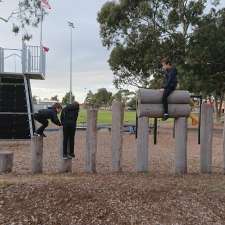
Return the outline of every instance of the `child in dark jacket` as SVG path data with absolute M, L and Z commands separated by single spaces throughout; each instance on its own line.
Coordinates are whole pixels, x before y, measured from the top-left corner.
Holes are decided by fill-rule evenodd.
M 63 128 L 63 159 L 73 158 L 75 157 L 74 150 L 74 139 L 76 130 L 77 120 L 79 112 L 79 104 L 78 102 L 74 102 L 74 103 L 68 105 L 64 108 L 63 109 L 61 115 L 61 121 Z M 69 153 L 67 150 L 68 144 L 69 142 Z
M 167 100 L 170 94 L 176 89 L 177 83 L 177 70 L 167 58 L 165 58 L 161 60 L 161 62 L 162 66 L 165 71 L 165 80 L 163 88 L 163 95 L 162 100 L 164 111 L 163 120 L 167 120 L 169 118 L 168 109 L 168 102 Z
M 42 109 L 38 111 L 39 112 L 34 114 L 34 119 L 40 123 L 42 124 L 36 131 L 34 134 L 35 135 L 42 136 L 46 137 L 47 136 L 43 133 L 45 129 L 48 125 L 48 121 L 49 119 L 55 124 L 59 126 L 61 126 L 61 124 L 58 118 L 57 113 L 60 113 L 62 109 L 62 107 L 59 103 L 55 103 L 52 107 L 50 107 L 47 109 Z

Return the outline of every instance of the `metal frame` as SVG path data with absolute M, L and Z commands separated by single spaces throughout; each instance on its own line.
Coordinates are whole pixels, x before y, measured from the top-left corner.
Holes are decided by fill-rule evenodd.
M 29 76 L 33 79 L 43 79 L 45 78 L 46 60 L 46 54 L 42 47 L 43 46 L 27 46 L 24 41 L 22 44 L 22 49 L 20 49 L 0 48 L 0 77 L 1 75 L 10 74 L 8 75 L 19 74 Z M 12 72 L 6 71 L 5 67 L 6 59 L 7 59 L 15 55 L 16 55 L 20 57 L 21 59 L 22 71 L 18 73 L 18 72 L 14 71 Z M 9 55 L 5 57 L 5 52 L 7 51 L 20 51 L 21 56 L 16 54 L 9 54 Z
M 35 124 L 33 118 L 33 106 L 31 88 L 30 79 L 37 79 L 41 80 L 45 79 L 46 59 L 46 54 L 44 50 L 42 45 L 40 46 L 27 46 L 24 41 L 22 44 L 22 49 L 18 49 L 2 48 L 0 46 L 0 82 L 2 77 L 11 78 L 18 78 L 23 79 L 23 83 L 8 83 L 8 85 L 21 86 L 24 86 L 26 99 L 27 112 L 0 112 L 0 115 L 27 115 L 29 124 L 30 132 L 30 138 L 32 138 L 35 127 Z M 16 54 L 10 54 L 10 52 L 6 58 L 5 55 L 5 51 L 16 51 L 20 51 L 21 56 L 17 55 L 21 58 L 21 65 L 22 67 L 21 72 L 9 72 L 5 70 L 5 59 L 11 57 Z M 7 85 L 6 83 L 1 83 L 1 85 Z
M 29 93 L 28 82 L 28 81 L 25 75 L 24 76 L 25 91 L 26 97 L 27 107 L 28 113 L 28 117 L 30 129 L 30 135 L 31 139 L 33 136 L 34 130 L 33 132 L 33 127 L 31 113 L 32 113 L 31 110 L 30 94 L 32 93 Z

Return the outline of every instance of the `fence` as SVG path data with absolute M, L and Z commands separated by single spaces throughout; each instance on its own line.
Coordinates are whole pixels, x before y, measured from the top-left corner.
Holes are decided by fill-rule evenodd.
M 2 48 L 0 46 L 0 73 L 13 73 L 34 74 L 40 74 L 44 76 L 45 75 L 46 65 L 46 56 L 45 52 L 42 47 L 38 46 L 30 46 L 26 45 L 23 41 L 22 49 L 18 49 Z
M 153 153 L 152 148 L 151 141 L 149 141 L 148 118 L 144 117 L 139 118 L 138 135 L 137 141 L 133 135 L 132 139 L 126 139 L 122 131 L 123 121 L 123 106 L 118 102 L 114 102 L 112 109 L 112 128 L 103 135 L 103 132 L 99 132 L 97 128 L 97 112 L 94 108 L 87 111 L 88 115 L 87 131 L 79 131 L 77 134 L 77 138 L 80 142 L 76 144 L 76 148 L 81 149 L 78 154 L 80 170 L 93 173 L 97 172 L 100 164 L 104 163 L 103 168 L 109 172 L 111 171 L 118 172 L 125 170 L 143 172 L 151 171 L 149 158 L 152 158 Z M 169 166 L 170 160 L 174 162 L 174 174 L 184 174 L 188 172 L 187 167 L 188 169 L 187 149 L 188 145 L 187 138 L 187 119 L 182 117 L 176 119 L 176 124 L 175 128 L 176 136 L 174 147 L 171 154 L 167 156 L 167 152 L 160 156 L 160 152 L 154 151 L 154 154 L 157 155 L 158 165 L 160 164 L 160 157 L 165 157 L 167 161 L 165 167 Z M 200 164 L 200 171 L 203 173 L 212 173 L 212 155 L 213 147 L 212 143 L 213 133 L 213 125 L 212 120 L 213 116 L 211 106 L 204 104 L 202 105 L 201 126 L 201 134 L 200 157 L 196 159 L 196 164 Z M 43 141 L 42 137 L 34 137 L 32 140 L 32 148 L 31 167 L 33 173 L 42 173 L 43 162 L 50 160 L 44 157 L 49 157 L 55 159 L 52 154 L 51 146 L 45 145 L 46 150 L 43 154 Z M 62 131 L 60 130 L 58 138 L 56 140 L 56 136 L 52 137 L 53 146 L 58 150 L 55 151 L 59 159 L 57 162 L 57 172 L 64 172 L 71 171 L 71 160 L 62 160 Z M 223 152 L 224 160 L 223 171 L 225 171 L 225 134 L 223 137 L 223 146 L 220 152 Z M 163 143 L 168 149 L 172 147 L 167 145 L 167 143 Z M 72 162 L 77 166 L 78 162 L 76 160 Z M 127 162 L 129 159 L 129 169 L 126 162 Z

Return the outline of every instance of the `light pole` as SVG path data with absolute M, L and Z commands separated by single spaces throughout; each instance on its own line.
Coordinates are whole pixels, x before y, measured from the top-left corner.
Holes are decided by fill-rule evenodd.
M 72 46 L 73 48 L 72 43 L 72 31 L 75 27 L 74 28 L 74 23 L 73 23 L 69 21 L 68 20 L 68 24 L 70 28 L 70 105 L 72 102 Z

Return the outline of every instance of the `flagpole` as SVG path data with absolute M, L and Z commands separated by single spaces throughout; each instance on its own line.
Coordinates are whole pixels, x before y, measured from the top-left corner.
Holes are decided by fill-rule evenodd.
M 73 58 L 72 51 L 73 47 L 72 40 L 73 36 L 72 35 L 72 31 L 74 28 L 74 24 L 72 22 L 68 21 L 68 24 L 70 28 L 70 96 L 69 94 L 70 98 L 69 101 L 71 105 L 72 101 L 72 66 Z
M 41 5 L 41 17 L 40 32 L 40 56 L 39 60 L 40 58 L 39 65 L 39 69 L 41 73 L 44 73 L 43 68 L 43 43 L 42 45 L 43 39 L 43 8 Z
M 41 18 L 40 31 L 40 46 L 42 49 L 43 35 L 43 13 L 44 15 L 43 11 L 43 7 L 41 5 Z
M 71 30 L 70 34 L 71 32 L 70 39 L 70 104 L 72 104 L 72 56 L 73 58 L 72 53 L 72 28 L 71 26 Z

